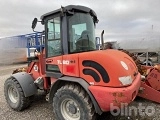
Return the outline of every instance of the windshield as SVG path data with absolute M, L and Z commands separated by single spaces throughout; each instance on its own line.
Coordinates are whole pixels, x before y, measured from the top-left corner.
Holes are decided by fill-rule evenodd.
M 82 13 L 75 13 L 74 15 L 70 16 L 69 17 L 69 51 L 70 53 L 79 52 L 89 51 L 94 50 L 96 49 L 95 40 L 95 35 L 94 26 L 95 28 L 94 24 L 93 19 L 90 14 Z

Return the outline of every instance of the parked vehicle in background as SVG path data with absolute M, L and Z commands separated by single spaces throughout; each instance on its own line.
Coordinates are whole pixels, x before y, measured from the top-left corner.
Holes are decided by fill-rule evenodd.
M 147 63 L 148 62 L 148 65 L 151 66 L 152 66 L 158 63 L 158 52 L 147 52 L 149 53 L 145 52 L 143 53 L 134 53 L 137 54 L 137 55 L 139 59 L 142 63 L 144 65 L 146 65 Z M 148 57 L 147 58 L 147 56 L 148 56 Z M 147 60 L 148 60 L 148 61 L 147 61 Z
M 27 62 L 27 57 L 34 56 L 34 51 L 38 48 L 43 44 L 44 44 L 44 37 L 42 32 L 38 32 L 34 33 L 28 34 L 23 35 L 13 36 L 12 37 L 0 38 L 0 64 L 9 64 L 18 63 Z

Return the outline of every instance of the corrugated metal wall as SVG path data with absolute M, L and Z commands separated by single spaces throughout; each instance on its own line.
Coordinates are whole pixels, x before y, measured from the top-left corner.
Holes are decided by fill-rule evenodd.
M 19 62 L 23 62 L 27 60 L 26 57 L 27 59 L 27 37 L 26 39 L 25 35 L 20 35 L 22 36 L 16 36 L 12 37 L 2 38 L 0 40 L 0 64 L 10 64 Z

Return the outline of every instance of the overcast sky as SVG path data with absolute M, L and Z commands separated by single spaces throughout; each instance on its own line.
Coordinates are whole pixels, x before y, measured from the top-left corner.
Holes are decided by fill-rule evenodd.
M 64 6 L 72 4 L 80 5 L 84 5 L 89 7 L 93 9 L 97 14 L 99 21 L 96 28 L 96 36 L 100 36 L 102 30 L 105 30 L 105 38 L 109 40 L 113 40 L 123 36 L 132 37 L 138 35 L 149 33 L 153 31 L 156 33 L 160 33 L 160 0 L 0 0 L 0 37 L 13 36 L 23 34 L 32 33 L 31 24 L 32 21 L 34 17 L 40 18 L 40 16 L 47 12 L 60 8 L 61 5 Z M 38 27 L 41 28 L 43 27 Z

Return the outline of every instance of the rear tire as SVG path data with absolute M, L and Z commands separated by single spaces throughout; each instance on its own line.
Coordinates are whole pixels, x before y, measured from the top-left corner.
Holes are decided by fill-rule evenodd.
M 19 111 L 23 110 L 29 106 L 31 102 L 30 101 L 30 97 L 26 97 L 25 98 L 24 93 L 19 83 L 15 78 L 11 77 L 9 78 L 5 81 L 4 88 L 4 92 L 5 98 L 7 102 L 11 108 L 17 111 Z
M 56 119 L 57 120 L 95 120 L 95 111 L 92 103 L 88 95 L 79 85 L 72 84 L 68 84 L 64 86 L 63 86 L 59 89 L 58 90 L 55 95 L 53 99 L 53 111 L 55 115 Z

